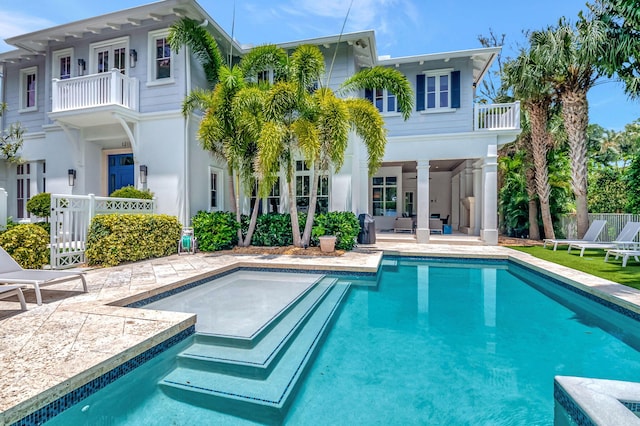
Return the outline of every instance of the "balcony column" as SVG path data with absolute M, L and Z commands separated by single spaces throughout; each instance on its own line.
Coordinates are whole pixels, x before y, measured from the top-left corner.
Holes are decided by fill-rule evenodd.
M 487 155 L 484 160 L 482 171 L 483 181 L 482 223 L 481 238 L 484 242 L 490 245 L 497 245 L 498 241 L 497 216 L 497 203 L 498 199 L 497 192 L 497 166 L 498 164 L 497 145 L 489 145 Z
M 428 243 L 430 234 L 429 225 L 429 218 L 430 214 L 429 207 L 430 202 L 429 193 L 429 160 L 420 160 L 417 164 L 417 226 L 416 235 L 417 243 Z

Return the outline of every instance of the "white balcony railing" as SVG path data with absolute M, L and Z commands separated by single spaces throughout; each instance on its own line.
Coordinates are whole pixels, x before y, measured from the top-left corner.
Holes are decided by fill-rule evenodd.
M 512 103 L 492 104 L 475 104 L 474 111 L 474 130 L 484 131 L 503 130 L 515 130 L 520 129 L 520 101 Z
M 126 76 L 115 68 L 109 72 L 90 75 L 61 80 L 53 79 L 52 100 L 52 111 L 57 112 L 109 105 L 119 105 L 137 111 L 138 107 L 138 83 L 137 79 Z

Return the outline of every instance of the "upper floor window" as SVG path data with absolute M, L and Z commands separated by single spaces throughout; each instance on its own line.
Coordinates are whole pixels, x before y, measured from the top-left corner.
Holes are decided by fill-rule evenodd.
M 441 111 L 448 111 L 453 109 L 460 108 L 460 71 L 455 71 L 451 69 L 444 69 L 440 70 L 431 70 L 417 75 L 416 86 L 416 111 L 423 111 L 432 112 Z
M 149 51 L 148 82 L 153 84 L 154 82 L 160 84 L 173 82 L 174 78 L 172 66 L 172 54 L 170 46 L 168 42 L 168 29 L 149 32 Z
M 20 112 L 34 111 L 37 110 L 37 67 L 31 67 L 20 70 Z
M 129 40 L 128 37 L 123 37 L 90 44 L 90 73 L 102 73 L 111 72 L 114 68 L 125 74 L 127 71 L 127 53 Z M 81 70 L 79 74 L 84 73 Z
M 72 77 L 73 51 L 73 49 L 69 48 L 53 52 L 53 73 L 52 71 L 53 78 L 64 79 L 68 79 Z
M 376 88 L 378 89 L 365 89 L 365 98 L 369 99 L 376 107 L 381 113 L 394 113 L 398 111 L 398 107 L 395 94 L 391 93 L 385 89 Z

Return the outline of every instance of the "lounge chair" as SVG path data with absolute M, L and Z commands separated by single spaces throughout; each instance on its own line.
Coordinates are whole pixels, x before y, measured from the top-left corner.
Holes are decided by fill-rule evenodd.
M 19 285 L 12 285 L 10 286 L 0 286 L 0 299 L 6 298 L 14 296 L 17 296 L 21 306 L 21 310 L 27 310 L 25 299 L 22 290 L 23 286 Z
M 636 262 L 640 262 L 639 256 L 640 256 L 640 249 L 611 249 L 607 251 L 604 261 L 607 262 L 611 254 L 615 255 L 616 261 L 622 255 L 622 267 L 626 267 L 629 257 L 633 256 L 635 258 Z
M 553 251 L 556 251 L 559 244 L 568 245 L 575 243 L 583 243 L 596 242 L 600 234 L 604 228 L 606 224 L 606 220 L 594 220 L 590 225 L 588 229 L 584 235 L 582 239 L 543 239 L 543 248 L 545 248 L 548 243 L 553 245 Z
M 603 250 L 612 249 L 640 249 L 640 243 L 634 240 L 640 230 L 640 222 L 628 222 L 613 242 L 571 243 L 568 248 L 568 252 L 570 252 L 572 248 L 578 248 L 581 250 L 580 257 L 583 257 L 585 249 L 599 249 Z
M 59 283 L 75 279 L 81 279 L 84 291 L 87 292 L 88 290 L 85 278 L 82 272 L 74 271 L 34 270 L 36 269 L 23 269 L 5 250 L 0 247 L 0 283 L 11 284 L 20 284 L 33 285 L 35 290 L 37 304 L 42 306 L 42 299 L 40 287 Z

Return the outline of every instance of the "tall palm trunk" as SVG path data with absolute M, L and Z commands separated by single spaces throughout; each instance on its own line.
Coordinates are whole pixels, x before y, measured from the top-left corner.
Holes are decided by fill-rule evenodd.
M 540 231 L 538 221 L 538 206 L 536 197 L 535 174 L 535 170 L 528 165 L 525 172 L 526 178 L 526 189 L 528 197 L 528 206 L 529 228 L 529 238 L 535 240 L 540 240 Z
M 229 177 L 230 175 L 231 177 L 228 182 L 230 194 L 230 199 L 231 203 L 230 210 L 234 214 L 237 210 L 234 181 L 233 176 L 234 178 L 234 173 L 233 169 L 230 165 L 228 168 Z
M 575 91 L 566 91 L 561 93 L 562 114 L 569 143 L 569 152 L 571 164 L 571 183 L 575 198 L 576 204 L 577 230 L 578 238 L 582 238 L 588 228 L 587 183 L 587 136 L 588 114 L 588 102 L 585 90 L 577 90 Z
M 260 197 L 256 196 L 253 207 L 249 225 L 248 227 L 247 234 L 243 240 L 239 238 L 239 246 L 246 247 L 250 246 L 253 234 L 255 230 L 260 203 Z M 257 193 L 259 194 L 259 190 Z
M 540 204 L 540 208 L 543 224 L 545 238 L 555 238 L 553 227 L 549 201 L 551 188 L 549 183 L 548 172 L 547 155 L 549 148 L 549 135 L 547 129 L 547 121 L 548 101 L 528 102 L 527 107 L 530 114 L 531 138 L 531 149 L 535 171 L 535 176 L 536 190 Z
M 302 247 L 302 243 L 299 225 L 297 207 L 296 202 L 296 198 L 295 183 L 293 175 L 288 181 L 289 203 L 289 209 L 291 220 L 293 243 L 293 245 L 297 247 Z
M 310 191 L 310 195 L 309 206 L 304 231 L 302 238 L 302 244 L 308 246 L 309 246 L 315 213 L 317 200 L 317 196 L 319 180 L 319 172 L 318 167 L 316 162 L 313 167 L 313 174 L 312 185 Z

